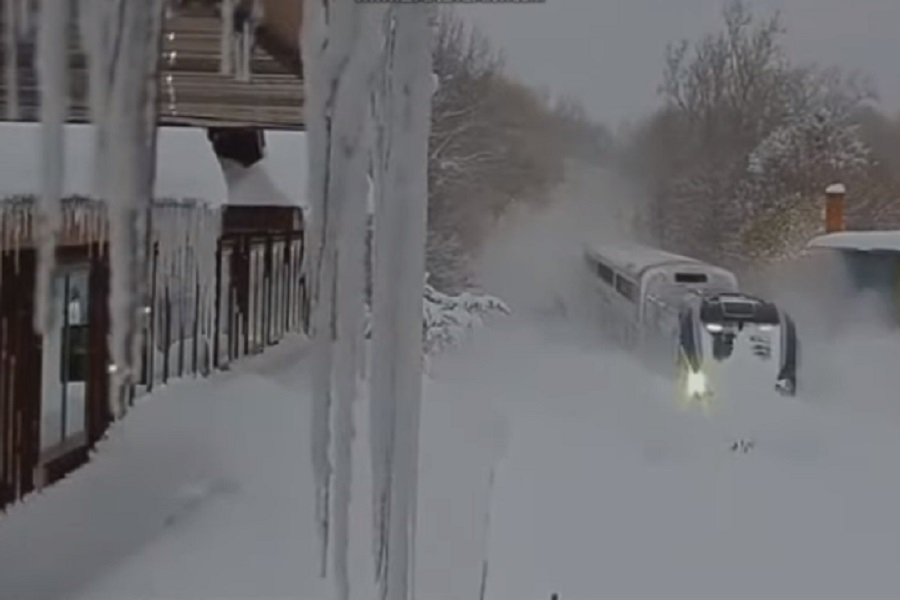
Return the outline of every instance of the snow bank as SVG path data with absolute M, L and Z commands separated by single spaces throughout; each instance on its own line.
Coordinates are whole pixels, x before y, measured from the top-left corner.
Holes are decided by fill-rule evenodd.
M 320 579 L 312 475 L 307 432 L 310 413 L 308 346 L 302 338 L 292 338 L 259 356 L 236 363 L 230 372 L 216 374 L 207 379 L 176 382 L 143 399 L 110 433 L 88 465 L 0 517 L 0 579 L 4 597 L 19 600 L 121 600 L 127 598 L 188 598 L 196 600 L 244 598 L 324 598 L 333 593 L 328 582 Z M 471 600 L 477 591 L 485 545 L 481 528 L 499 416 L 480 397 L 462 398 L 450 370 L 430 381 L 422 416 L 422 446 L 417 585 L 420 597 L 447 600 Z M 364 577 L 351 583 L 360 597 L 374 597 L 371 552 L 370 504 L 362 501 L 351 505 L 351 571 Z M 366 460 L 354 467 L 354 498 L 368 498 L 372 479 Z M 366 428 L 359 428 L 356 452 L 368 447 Z M 356 422 L 367 422 L 366 403 L 358 403 Z
M 900 407 L 893 392 L 900 382 L 885 358 L 869 363 L 873 355 L 896 356 L 898 347 L 862 340 L 831 360 L 832 381 L 846 379 L 841 387 L 790 401 L 773 394 L 747 393 L 739 382 L 725 389 L 711 417 L 679 411 L 671 386 L 617 353 L 552 342 L 532 330 L 494 331 L 454 374 L 458 397 L 489 403 L 511 417 L 509 444 L 501 460 L 493 503 L 488 600 L 528 598 L 626 598 L 716 597 L 720 598 L 895 597 L 900 589 L 897 505 L 900 500 L 900 484 L 890 476 L 900 444 Z M 748 454 L 731 452 L 730 446 L 741 437 L 757 442 Z
M 158 198 L 192 198 L 214 203 L 223 202 L 228 196 L 228 191 L 214 153 L 203 129 L 176 127 L 162 127 L 158 129 L 157 172 L 154 196 Z M 0 124 L 0 197 L 35 194 L 41 190 L 40 123 L 7 122 Z M 68 123 L 65 127 L 65 176 L 63 191 L 65 196 L 95 196 L 94 175 L 94 125 Z
M 307 146 L 305 133 L 301 132 L 269 130 L 265 132 L 265 155 L 260 161 L 249 167 L 245 167 L 237 162 L 226 158 L 219 159 L 228 189 L 227 197 L 229 204 L 247 205 L 307 205 L 306 194 L 308 161 L 306 157 Z

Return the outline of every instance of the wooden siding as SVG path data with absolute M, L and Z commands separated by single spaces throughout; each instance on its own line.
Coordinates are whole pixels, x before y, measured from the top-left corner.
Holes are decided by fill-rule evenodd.
M 177 243 L 165 237 L 154 240 L 150 255 L 152 324 L 145 330 L 143 379 L 131 395 L 147 392 L 180 376 L 205 376 L 239 358 L 262 351 L 290 333 L 309 331 L 309 302 L 303 268 L 305 245 L 302 211 L 297 207 L 226 207 L 222 209 L 223 230 L 211 251 L 215 266 L 212 315 L 200 301 L 198 283 L 191 279 L 156 279 L 161 244 Z M 89 268 L 88 338 L 89 354 L 86 379 L 85 434 L 54 449 L 51 455 L 41 453 L 42 375 L 42 340 L 33 330 L 36 252 L 23 243 L 0 251 L 0 509 L 64 477 L 87 461 L 90 450 L 105 434 L 110 421 L 108 356 L 110 263 L 105 238 L 58 248 L 57 258 L 59 265 L 83 265 Z M 203 338 L 212 340 L 209 346 L 192 342 Z M 180 314 L 175 305 L 188 308 Z

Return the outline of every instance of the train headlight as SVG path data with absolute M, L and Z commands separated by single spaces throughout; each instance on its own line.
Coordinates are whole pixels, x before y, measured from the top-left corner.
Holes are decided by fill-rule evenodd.
M 709 323 L 705 326 L 708 332 L 715 333 L 721 333 L 724 329 L 723 325 L 716 323 Z
M 689 369 L 687 375 L 687 379 L 686 383 L 687 387 L 687 393 L 688 397 L 698 397 L 706 395 L 709 390 L 707 378 L 703 372 L 699 371 L 694 371 Z

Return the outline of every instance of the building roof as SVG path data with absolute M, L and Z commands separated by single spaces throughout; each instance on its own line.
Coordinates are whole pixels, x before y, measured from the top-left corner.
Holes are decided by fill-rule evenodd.
M 900 252 L 900 230 L 887 230 L 883 231 L 846 231 L 830 233 L 815 237 L 806 245 L 810 248 L 827 248 L 831 249 L 868 251 L 883 250 Z

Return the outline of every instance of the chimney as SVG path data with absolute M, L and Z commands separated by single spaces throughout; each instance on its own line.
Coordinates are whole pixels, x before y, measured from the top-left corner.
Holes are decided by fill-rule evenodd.
M 826 233 L 831 233 L 845 230 L 844 217 L 844 207 L 846 195 L 846 187 L 840 183 L 834 183 L 826 188 L 825 223 L 825 229 Z

